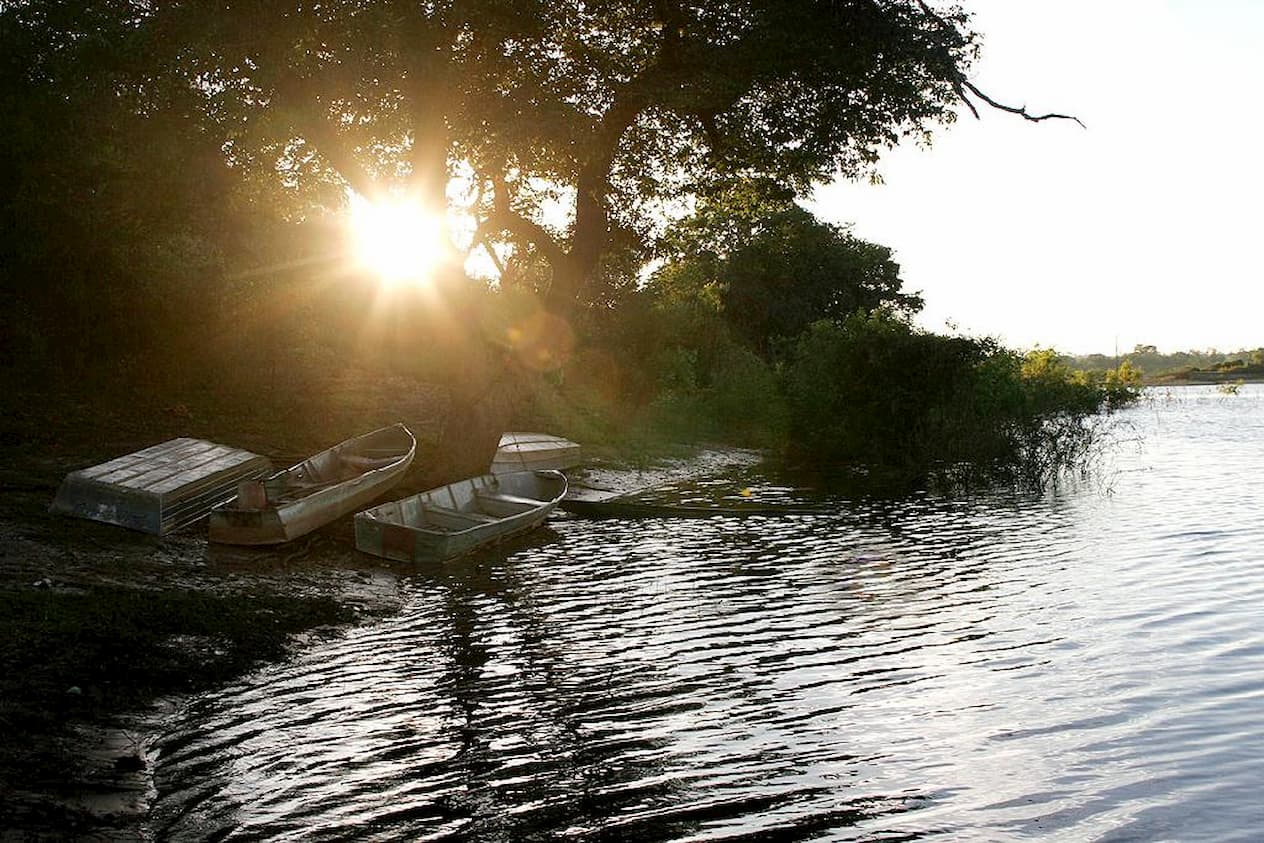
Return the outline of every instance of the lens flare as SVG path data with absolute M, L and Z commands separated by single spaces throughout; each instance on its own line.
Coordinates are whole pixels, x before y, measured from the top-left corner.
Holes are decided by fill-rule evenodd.
M 352 195 L 350 222 L 357 262 L 364 268 L 374 273 L 387 285 L 422 284 L 429 280 L 444 255 L 443 228 L 440 217 L 427 211 L 419 203 L 402 200 L 371 201 Z

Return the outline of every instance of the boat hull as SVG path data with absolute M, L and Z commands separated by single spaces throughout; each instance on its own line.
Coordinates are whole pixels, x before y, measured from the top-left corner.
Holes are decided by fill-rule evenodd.
M 561 437 L 543 433 L 510 432 L 503 434 L 490 468 L 491 473 L 495 474 L 548 469 L 559 470 L 574 467 L 582 461 L 581 447 L 576 443 Z
M 263 487 L 271 500 L 262 507 L 248 506 L 243 502 L 244 490 L 235 499 L 211 510 L 209 537 L 212 542 L 240 545 L 274 545 L 294 540 L 369 504 L 400 480 L 409 467 L 415 454 L 415 439 L 404 425 L 394 425 L 341 443 L 263 481 Z
M 114 459 L 100 465 L 74 471 L 66 476 L 50 508 L 52 512 L 90 519 L 162 536 L 183 528 L 207 516 L 213 507 L 232 499 L 240 480 L 261 477 L 272 471 L 267 458 L 246 451 L 199 439 L 178 438 Z
M 565 477 L 556 471 L 530 471 L 502 474 L 489 474 L 430 490 L 359 513 L 355 516 L 356 547 L 363 552 L 397 561 L 412 562 L 444 562 L 534 529 L 545 521 L 565 494 L 567 486 Z

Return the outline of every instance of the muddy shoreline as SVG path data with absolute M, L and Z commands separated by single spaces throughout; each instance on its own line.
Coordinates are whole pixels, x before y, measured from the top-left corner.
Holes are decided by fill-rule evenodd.
M 153 753 L 163 722 L 191 695 L 216 686 L 266 661 L 282 658 L 309 637 L 397 610 L 399 566 L 355 552 L 351 519 L 344 519 L 291 544 L 265 550 L 208 545 L 203 522 L 162 538 L 48 513 L 48 506 L 65 473 L 178 436 L 205 438 L 264 454 L 280 465 L 369 428 L 403 420 L 419 434 L 419 461 L 437 439 L 442 421 L 442 395 L 418 383 L 377 384 L 372 392 L 350 377 L 334 411 L 303 406 L 303 395 L 273 395 L 268 405 L 225 410 L 222 394 L 190 392 L 124 403 L 74 393 L 9 392 L 16 405 L 0 429 L 0 611 L 7 617 L 0 652 L 12 674 L 0 686 L 0 724 L 17 737 L 0 763 L 0 839 L 55 839 L 67 834 L 146 839 L 145 819 L 153 796 Z M 757 460 L 752 452 L 706 451 L 633 469 L 609 458 L 597 460 L 578 477 L 581 483 L 626 492 Z M 109 670 L 95 662 L 112 659 L 128 667 Z
M 133 372 L 121 371 L 56 386 L 8 384 L 0 427 L 0 705 L 0 724 L 11 738 L 0 753 L 0 839 L 55 839 L 84 834 L 143 838 L 143 820 L 151 794 L 152 734 L 175 701 L 280 656 L 306 636 L 396 608 L 396 577 L 389 569 L 355 553 L 350 523 L 336 524 L 283 548 L 256 550 L 210 546 L 202 522 L 163 538 L 49 513 L 49 505 L 65 473 L 183 435 L 244 447 L 283 466 L 356 433 L 404 420 L 417 434 L 422 458 L 438 439 L 446 401 L 441 390 L 406 378 L 349 370 L 326 376 L 319 388 L 296 381 L 265 392 L 209 383 L 201 376 L 137 386 Z

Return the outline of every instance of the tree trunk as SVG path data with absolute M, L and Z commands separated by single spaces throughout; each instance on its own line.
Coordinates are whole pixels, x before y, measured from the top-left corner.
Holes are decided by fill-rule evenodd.
M 471 342 L 463 352 L 461 361 L 453 360 L 444 377 L 448 398 L 439 441 L 432 452 L 422 455 L 425 462 L 415 474 L 412 482 L 420 489 L 427 489 L 488 472 L 501 435 L 509 426 L 515 410 L 525 393 L 521 381 L 513 375 L 511 364 L 486 344 Z
M 426 489 L 487 473 L 494 457 L 500 437 L 505 430 L 511 417 L 511 402 L 504 396 L 493 391 L 480 396 L 469 395 L 459 388 L 454 388 L 451 392 L 442 434 L 431 461 L 418 475 Z
M 569 322 L 577 303 L 577 298 L 593 268 L 587 267 L 572 255 L 566 255 L 564 259 L 555 261 L 551 267 L 549 288 L 543 298 L 543 305 L 550 314 L 563 320 Z

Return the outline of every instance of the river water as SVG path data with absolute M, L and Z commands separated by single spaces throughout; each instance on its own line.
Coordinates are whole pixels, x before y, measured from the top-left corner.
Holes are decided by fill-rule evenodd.
M 1158 392 L 1122 415 L 1121 439 L 1093 478 L 1039 497 L 998 490 L 955 500 L 925 494 L 897 500 L 831 499 L 753 471 L 703 484 L 717 495 L 748 486 L 756 499 L 811 503 L 821 512 L 744 519 L 591 521 L 562 516 L 516 545 L 443 568 L 403 569 L 404 611 L 337 635 L 187 706 L 158 746 L 153 830 L 161 839 L 423 840 L 912 840 L 916 839 L 1255 840 L 1264 831 L 1264 447 L 1264 388 L 1246 385 L 1236 396 L 1194 386 Z

